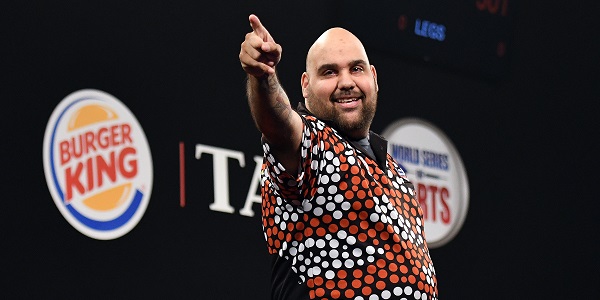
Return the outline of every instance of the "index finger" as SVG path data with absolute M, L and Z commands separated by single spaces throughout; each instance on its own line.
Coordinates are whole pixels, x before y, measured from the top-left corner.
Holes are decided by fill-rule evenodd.
M 256 34 L 263 39 L 264 42 L 267 42 L 269 38 L 269 34 L 265 27 L 262 24 L 257 16 L 253 14 L 252 13 L 249 17 L 250 26 L 252 27 L 254 33 Z

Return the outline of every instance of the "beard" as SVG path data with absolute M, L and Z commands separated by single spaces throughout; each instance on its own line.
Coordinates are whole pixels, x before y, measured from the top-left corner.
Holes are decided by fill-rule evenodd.
M 311 111 L 316 117 L 329 122 L 335 128 L 353 138 L 362 138 L 365 136 L 355 136 L 358 134 L 367 133 L 374 117 L 376 111 L 377 101 L 377 93 L 376 93 L 368 99 L 362 92 L 361 98 L 362 104 L 360 108 L 359 118 L 355 119 L 351 119 L 341 111 L 336 110 L 335 105 L 331 105 L 333 100 L 331 99 L 321 100 L 317 99 L 313 92 L 309 89 L 307 98 L 310 102 Z

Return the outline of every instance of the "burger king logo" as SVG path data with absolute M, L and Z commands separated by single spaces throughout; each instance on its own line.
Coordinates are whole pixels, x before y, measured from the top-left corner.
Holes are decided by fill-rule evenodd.
M 45 132 L 43 148 L 43 159 L 46 181 L 54 202 L 66 220 L 80 232 L 92 238 L 103 240 L 115 239 L 124 235 L 134 228 L 142 217 L 149 202 L 153 180 L 153 169 L 151 155 L 145 134 L 137 120 L 128 108 L 112 95 L 97 90 L 87 89 L 74 92 L 62 100 L 51 115 Z

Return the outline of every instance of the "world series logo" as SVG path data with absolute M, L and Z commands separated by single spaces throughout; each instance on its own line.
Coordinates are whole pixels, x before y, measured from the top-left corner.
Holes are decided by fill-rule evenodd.
M 441 247 L 453 239 L 460 230 L 465 220 L 469 203 L 469 188 L 467 175 L 460 155 L 448 137 L 438 128 L 427 121 L 415 118 L 407 118 L 395 122 L 389 125 L 382 135 L 388 139 L 388 151 L 398 162 L 414 185 L 417 197 L 422 208 L 428 245 L 431 248 Z
M 66 220 L 80 232 L 92 238 L 103 240 L 116 239 L 126 234 L 136 226 L 144 214 L 150 199 L 153 181 L 153 167 L 149 146 L 142 128 L 130 110 L 114 96 L 98 90 L 87 89 L 74 92 L 63 99 L 55 109 L 50 118 L 45 132 L 43 148 L 43 164 L 48 188 L 57 207 Z

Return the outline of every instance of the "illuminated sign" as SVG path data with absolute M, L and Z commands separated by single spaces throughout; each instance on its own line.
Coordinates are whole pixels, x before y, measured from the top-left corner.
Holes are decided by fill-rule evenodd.
M 414 185 L 419 202 L 423 211 L 427 241 L 429 247 L 434 248 L 442 246 L 452 240 L 462 227 L 468 210 L 469 194 L 468 179 L 461 158 L 451 142 L 442 131 L 430 123 L 419 119 L 402 119 L 388 126 L 382 134 L 388 141 L 388 151 L 406 172 L 408 178 Z
M 340 5 L 341 9 L 337 22 L 339 26 L 349 29 L 361 39 L 369 53 L 378 53 L 396 56 L 401 58 L 421 61 L 431 65 L 441 66 L 472 75 L 493 80 L 502 78 L 508 71 L 508 53 L 510 48 L 511 30 L 511 14 L 509 0 L 485 0 L 451 1 L 418 0 L 369 2 L 353 0 L 346 0 Z M 360 11 L 361 18 L 355 18 L 356 9 Z

